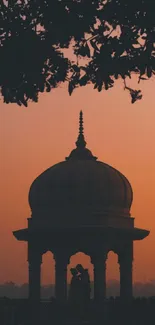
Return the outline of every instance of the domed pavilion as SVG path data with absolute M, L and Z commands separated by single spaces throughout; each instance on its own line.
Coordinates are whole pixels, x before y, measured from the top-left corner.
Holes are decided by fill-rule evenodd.
M 53 253 L 55 261 L 55 295 L 58 300 L 64 302 L 67 300 L 67 265 L 69 264 L 71 256 L 78 252 L 82 252 L 90 256 L 94 269 L 94 299 L 97 301 L 103 301 L 106 296 L 106 260 L 109 251 L 114 251 L 118 256 L 118 262 L 120 266 L 120 297 L 127 300 L 132 298 L 132 274 L 133 252 L 133 240 L 141 240 L 148 236 L 149 231 L 134 227 L 134 219 L 130 214 L 130 210 L 133 198 L 132 188 L 126 177 L 119 171 L 105 163 L 97 160 L 90 150 L 86 148 L 86 144 L 83 132 L 83 115 L 80 111 L 79 130 L 79 134 L 76 143 L 76 147 L 65 160 L 49 168 L 36 178 L 30 187 L 29 196 L 29 203 L 31 208 L 32 214 L 28 221 L 28 228 L 19 230 L 12 232 L 19 241 L 28 241 L 29 282 L 29 298 L 33 301 L 40 301 L 40 284 L 42 255 L 49 250 Z

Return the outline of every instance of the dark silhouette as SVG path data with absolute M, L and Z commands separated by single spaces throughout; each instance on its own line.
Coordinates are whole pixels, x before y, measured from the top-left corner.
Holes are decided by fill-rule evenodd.
M 73 313 L 71 310 L 66 307 L 64 308 L 58 304 L 55 300 L 43 302 L 40 305 L 40 322 L 36 323 L 37 322 L 31 323 L 31 309 L 28 300 L 21 300 L 5 299 L 7 298 L 0 299 L 0 324 L 3 325 L 39 325 L 37 324 L 43 325 L 52 324 L 56 325 L 65 324 L 78 324 L 99 325 L 103 324 L 108 325 L 155 325 L 155 296 L 147 299 L 145 298 L 139 298 L 135 299 L 129 304 L 122 302 L 117 298 L 112 297 L 105 302 L 101 312 L 99 320 L 97 322 L 98 311 L 96 307 L 91 300 L 89 307 L 86 312 L 82 322 L 77 312 Z
M 84 267 L 80 264 L 79 264 L 75 267 L 77 268 L 72 268 L 70 269 L 72 276 L 69 293 L 69 304 L 72 306 L 78 307 L 79 310 L 81 307 L 85 307 L 90 301 L 90 294 L 91 290 L 90 285 L 90 280 L 88 272 L 88 270 L 83 268 Z
M 8 1 L 0 0 L 0 86 L 3 98 L 5 103 L 14 103 L 27 106 L 29 100 L 37 102 L 39 93 L 45 91 L 49 92 L 63 82 L 68 82 L 68 89 L 70 96 L 75 88 L 89 84 L 99 91 L 103 89 L 107 90 L 115 85 L 115 81 L 120 77 L 124 83 L 124 88 L 130 92 L 132 103 L 142 98 L 141 90 L 131 89 L 127 84 L 127 79 L 132 77 L 133 74 L 137 74 L 139 82 L 151 78 L 155 72 L 154 50 L 155 36 L 154 32 L 155 26 L 154 11 L 155 13 L 155 1 L 139 0 L 132 1 L 128 0 L 94 1 L 72 0 L 20 1 L 16 0 L 12 1 Z M 70 47 L 71 58 L 66 58 L 63 50 Z
M 102 162 L 99 162 L 89 149 L 87 149 L 83 131 L 83 115 L 81 110 L 79 120 L 79 132 L 75 148 L 71 152 L 64 162 L 59 163 L 44 172 L 32 183 L 29 194 L 29 202 L 32 212 L 32 217 L 28 219 L 28 228 L 14 231 L 14 236 L 19 240 L 28 241 L 29 284 L 29 302 L 33 316 L 33 322 L 38 323 L 42 312 L 40 308 L 41 288 L 40 284 L 42 256 L 48 250 L 53 252 L 55 263 L 55 286 L 56 310 L 62 311 L 56 316 L 66 320 L 67 304 L 67 267 L 70 262 L 71 256 L 80 251 L 85 253 L 90 256 L 94 271 L 94 293 L 93 297 L 94 303 L 91 307 L 90 298 L 90 281 L 88 271 L 80 264 L 71 269 L 72 277 L 69 299 L 70 303 L 74 305 L 79 305 L 79 309 L 72 309 L 74 316 L 79 317 L 83 319 L 89 315 L 88 309 L 91 315 L 97 315 L 94 317 L 106 316 L 106 263 L 108 252 L 112 250 L 118 255 L 118 262 L 120 266 L 120 296 L 119 301 L 129 307 L 133 300 L 132 276 L 133 254 L 133 240 L 142 240 L 149 235 L 149 231 L 134 227 L 134 218 L 131 217 L 130 213 L 133 197 L 132 187 L 126 177 L 112 167 Z
M 80 280 L 78 274 L 78 272 L 76 268 L 71 268 L 70 270 L 72 275 L 71 284 L 70 282 L 69 298 L 69 302 L 70 304 L 75 306 L 76 305 L 78 306 L 80 299 Z
M 19 240 L 28 241 L 29 280 L 29 297 L 31 301 L 40 301 L 40 277 L 42 257 L 43 253 L 50 249 L 53 252 L 55 260 L 55 294 L 57 300 L 64 303 L 67 299 L 67 266 L 72 255 L 79 250 L 89 255 L 94 266 L 94 298 L 97 303 L 105 301 L 106 295 L 106 261 L 109 250 L 115 251 L 118 255 L 118 261 L 120 265 L 120 295 L 122 300 L 131 300 L 133 295 L 132 288 L 133 241 L 143 239 L 149 235 L 149 231 L 134 227 L 134 220 L 130 214 L 130 208 L 132 203 L 133 195 L 132 188 L 128 180 L 118 171 L 105 163 L 99 162 L 89 149 L 86 148 L 86 143 L 83 132 L 83 116 L 81 110 L 79 121 L 79 134 L 76 143 L 76 149 L 72 150 L 70 154 L 65 161 L 50 168 L 41 175 L 32 183 L 29 194 L 29 202 L 32 212 L 32 217 L 28 219 L 28 228 L 15 231 L 14 236 Z M 90 286 L 88 272 L 80 265 L 78 265 L 79 279 L 74 274 L 73 279 L 75 282 L 79 280 L 81 292 L 86 294 L 81 294 L 81 302 L 83 296 L 89 299 L 90 293 Z M 96 210 L 99 205 L 99 212 Z
M 79 263 L 76 267 L 76 269 L 79 273 L 80 284 L 81 296 L 81 300 L 84 304 L 89 302 L 90 298 L 91 289 L 90 286 L 90 280 L 89 276 L 88 269 L 84 269 L 82 265 L 80 264 Z

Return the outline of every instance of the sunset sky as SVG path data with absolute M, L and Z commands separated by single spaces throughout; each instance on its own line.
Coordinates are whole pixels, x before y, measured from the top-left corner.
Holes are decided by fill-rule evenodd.
M 113 89 L 99 93 L 90 86 L 76 90 L 70 98 L 65 84 L 50 93 L 41 95 L 38 104 L 30 103 L 28 108 L 18 106 L 14 104 L 5 105 L 1 98 L 0 111 L 0 177 L 1 181 L 0 190 L 0 282 L 13 281 L 20 284 L 28 281 L 27 248 L 27 244 L 16 240 L 11 231 L 27 227 L 27 219 L 31 214 L 28 202 L 28 191 L 33 180 L 43 171 L 54 164 L 65 159 L 74 147 L 78 132 L 78 120 L 79 112 L 82 108 L 84 115 L 84 127 L 87 146 L 99 160 L 108 163 L 122 172 L 129 180 L 132 185 L 134 196 L 134 201 L 132 207 L 132 214 L 135 218 L 135 226 L 151 230 L 150 235 L 142 241 L 136 242 L 134 246 L 134 265 L 133 269 L 134 281 L 140 281 L 145 282 L 155 278 L 155 99 L 154 95 L 155 79 L 143 83 L 141 87 L 143 92 L 143 100 L 139 101 L 132 105 L 128 92 L 123 92 L 123 85 L 119 81 Z M 54 274 L 53 257 L 48 254 L 44 257 L 42 283 L 49 283 L 54 280 Z M 107 278 L 118 278 L 118 270 L 117 257 L 110 254 L 107 269 Z M 87 266 L 90 258 L 84 256 L 80 257 L 75 256 L 71 260 L 72 264 L 81 261 Z

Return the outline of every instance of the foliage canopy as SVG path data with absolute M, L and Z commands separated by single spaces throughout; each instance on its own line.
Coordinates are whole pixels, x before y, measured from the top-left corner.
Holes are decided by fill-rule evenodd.
M 0 85 L 1 93 L 5 103 L 14 103 L 27 106 L 29 100 L 37 102 L 39 93 L 45 91 L 50 92 L 52 88 L 56 88 L 62 82 L 68 81 L 68 89 L 70 96 L 76 87 L 83 86 L 91 83 L 99 92 L 103 89 L 107 90 L 114 86 L 116 79 L 121 78 L 124 83 L 124 88 L 130 92 L 132 103 L 142 98 L 141 91 L 132 89 L 127 86 L 126 80 L 134 74 L 138 75 L 139 81 L 151 78 L 155 73 L 155 1 L 151 0 L 38 0 L 1 0 L 0 5 Z M 70 53 L 69 58 L 65 55 L 67 47 Z

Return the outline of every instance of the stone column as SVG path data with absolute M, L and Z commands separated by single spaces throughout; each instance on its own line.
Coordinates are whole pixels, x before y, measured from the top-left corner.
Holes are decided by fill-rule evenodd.
M 40 297 L 41 297 L 40 293 L 40 289 L 41 283 L 40 284 L 41 274 L 41 270 L 42 256 L 41 252 L 40 252 L 29 244 L 28 254 L 29 270 L 29 297 L 30 301 L 35 302 L 40 302 Z
M 54 254 L 55 262 L 55 296 L 58 301 L 63 302 L 65 303 L 67 300 L 67 266 L 69 263 L 68 256 L 63 253 L 59 252 L 58 252 Z
M 29 292 L 30 312 L 30 318 L 31 324 L 40 324 L 40 315 L 41 309 L 39 305 L 41 296 L 40 292 L 41 290 L 40 285 L 41 271 L 42 255 L 37 246 L 38 245 L 34 246 L 34 243 L 28 243 L 28 252 L 29 272 Z
M 106 258 L 107 258 L 106 254 L 103 253 L 103 254 L 96 253 L 92 258 L 92 262 L 94 266 L 94 300 L 97 302 L 102 302 L 106 297 Z
M 128 301 L 132 299 L 132 294 L 133 296 L 132 289 L 132 270 L 133 252 L 133 243 L 132 243 L 127 247 L 124 246 L 124 250 L 119 253 L 119 257 L 118 261 L 120 265 L 120 296 L 123 301 L 125 300 Z

